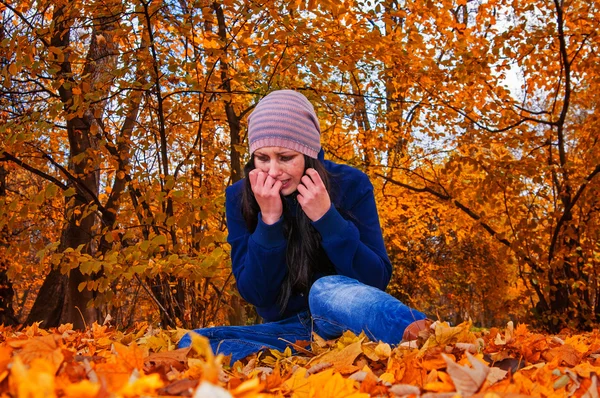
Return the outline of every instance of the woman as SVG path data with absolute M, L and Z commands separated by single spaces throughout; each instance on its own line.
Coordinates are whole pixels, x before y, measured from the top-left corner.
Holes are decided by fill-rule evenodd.
M 408 307 L 384 292 L 393 271 L 384 244 L 371 183 L 364 173 L 349 166 L 326 161 L 320 143 L 320 127 L 313 106 L 302 94 L 291 90 L 281 90 L 270 93 L 259 102 L 248 120 L 248 139 L 251 158 L 245 168 L 246 178 L 226 188 L 226 214 L 233 271 L 240 295 L 255 307 L 266 323 L 249 326 L 226 326 L 194 330 L 208 338 L 215 353 L 232 354 L 232 363 L 264 348 L 282 349 L 298 340 L 310 340 L 313 332 L 326 339 L 338 338 L 345 330 L 364 331 L 371 339 L 398 344 L 410 323 L 426 318 L 423 314 Z M 179 343 L 180 347 L 189 346 L 191 339 L 187 334 Z M 411 325 L 412 336 L 423 325 L 422 321 Z

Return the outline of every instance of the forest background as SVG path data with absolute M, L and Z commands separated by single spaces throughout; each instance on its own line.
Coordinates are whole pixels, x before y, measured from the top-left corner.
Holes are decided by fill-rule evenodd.
M 509 319 L 525 321 L 556 331 L 566 326 L 587 330 L 600 321 L 598 266 L 600 259 L 600 143 L 598 102 L 600 98 L 600 4 L 586 1 L 493 0 L 239 1 L 0 0 L 0 287 L 1 323 L 10 324 L 41 322 L 46 328 L 70 321 L 78 328 L 109 315 L 123 329 L 142 319 L 166 327 L 199 327 L 214 324 L 242 324 L 256 322 L 256 314 L 237 295 L 231 272 L 224 212 L 224 188 L 242 177 L 246 154 L 246 118 L 261 97 L 278 88 L 298 89 L 314 103 L 322 128 L 322 143 L 329 159 L 358 167 L 370 175 L 375 188 L 383 231 L 394 270 L 390 293 L 422 311 L 456 323 L 470 317 L 479 326 L 501 325 Z

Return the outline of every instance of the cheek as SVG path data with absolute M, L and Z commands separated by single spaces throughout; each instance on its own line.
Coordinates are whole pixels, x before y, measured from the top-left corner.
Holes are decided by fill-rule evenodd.
M 294 166 L 293 172 L 289 173 L 297 180 L 300 181 L 300 180 L 304 175 L 304 165 L 302 164 L 298 164 Z

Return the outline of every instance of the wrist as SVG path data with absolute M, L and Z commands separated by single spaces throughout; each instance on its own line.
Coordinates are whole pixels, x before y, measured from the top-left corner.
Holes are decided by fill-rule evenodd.
M 272 225 L 278 222 L 281 218 L 281 214 L 276 215 L 272 215 L 261 213 L 260 215 L 262 220 L 264 224 L 268 225 Z

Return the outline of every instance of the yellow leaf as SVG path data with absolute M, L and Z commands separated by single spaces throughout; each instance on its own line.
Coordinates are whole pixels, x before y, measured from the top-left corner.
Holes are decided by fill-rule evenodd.
M 396 383 L 395 382 L 395 378 L 393 374 L 386 372 L 379 376 L 379 378 L 382 382 L 386 382 L 392 384 Z
M 157 389 L 161 388 L 164 384 L 161 379 L 159 374 L 155 373 L 148 375 L 143 375 L 135 378 L 137 372 L 132 375 L 133 381 L 130 380 L 119 392 L 127 397 L 136 397 L 148 395 L 154 395 Z
M 358 340 L 342 349 L 332 350 L 314 358 L 310 363 L 313 365 L 324 363 L 330 363 L 334 369 L 344 374 L 351 373 L 359 369 L 358 367 L 353 364 L 357 357 L 362 353 L 361 340 Z
M 261 383 L 260 379 L 255 377 L 249 380 L 247 380 L 234 389 L 231 393 L 235 398 L 253 398 L 261 391 L 263 387 Z
M 368 398 L 370 394 L 360 393 L 357 389 L 353 380 L 344 378 L 340 373 L 333 373 L 333 369 L 330 368 L 322 372 L 309 377 L 310 389 L 310 398 Z
M 310 390 L 310 385 L 307 378 L 307 370 L 304 368 L 299 368 L 293 373 L 292 377 L 283 383 L 283 386 L 287 392 L 291 393 L 293 397 L 302 398 L 308 398 Z
M 88 380 L 83 380 L 77 383 L 67 384 L 64 388 L 65 397 L 70 398 L 92 398 L 96 397 L 101 386 L 97 383 L 94 383 Z
M 16 397 L 39 398 L 51 398 L 56 396 L 54 385 L 55 377 L 54 379 L 55 368 L 53 363 L 41 358 L 36 358 L 31 361 L 28 369 L 19 356 L 16 356 L 13 362 L 9 379 L 9 389 L 12 395 Z

